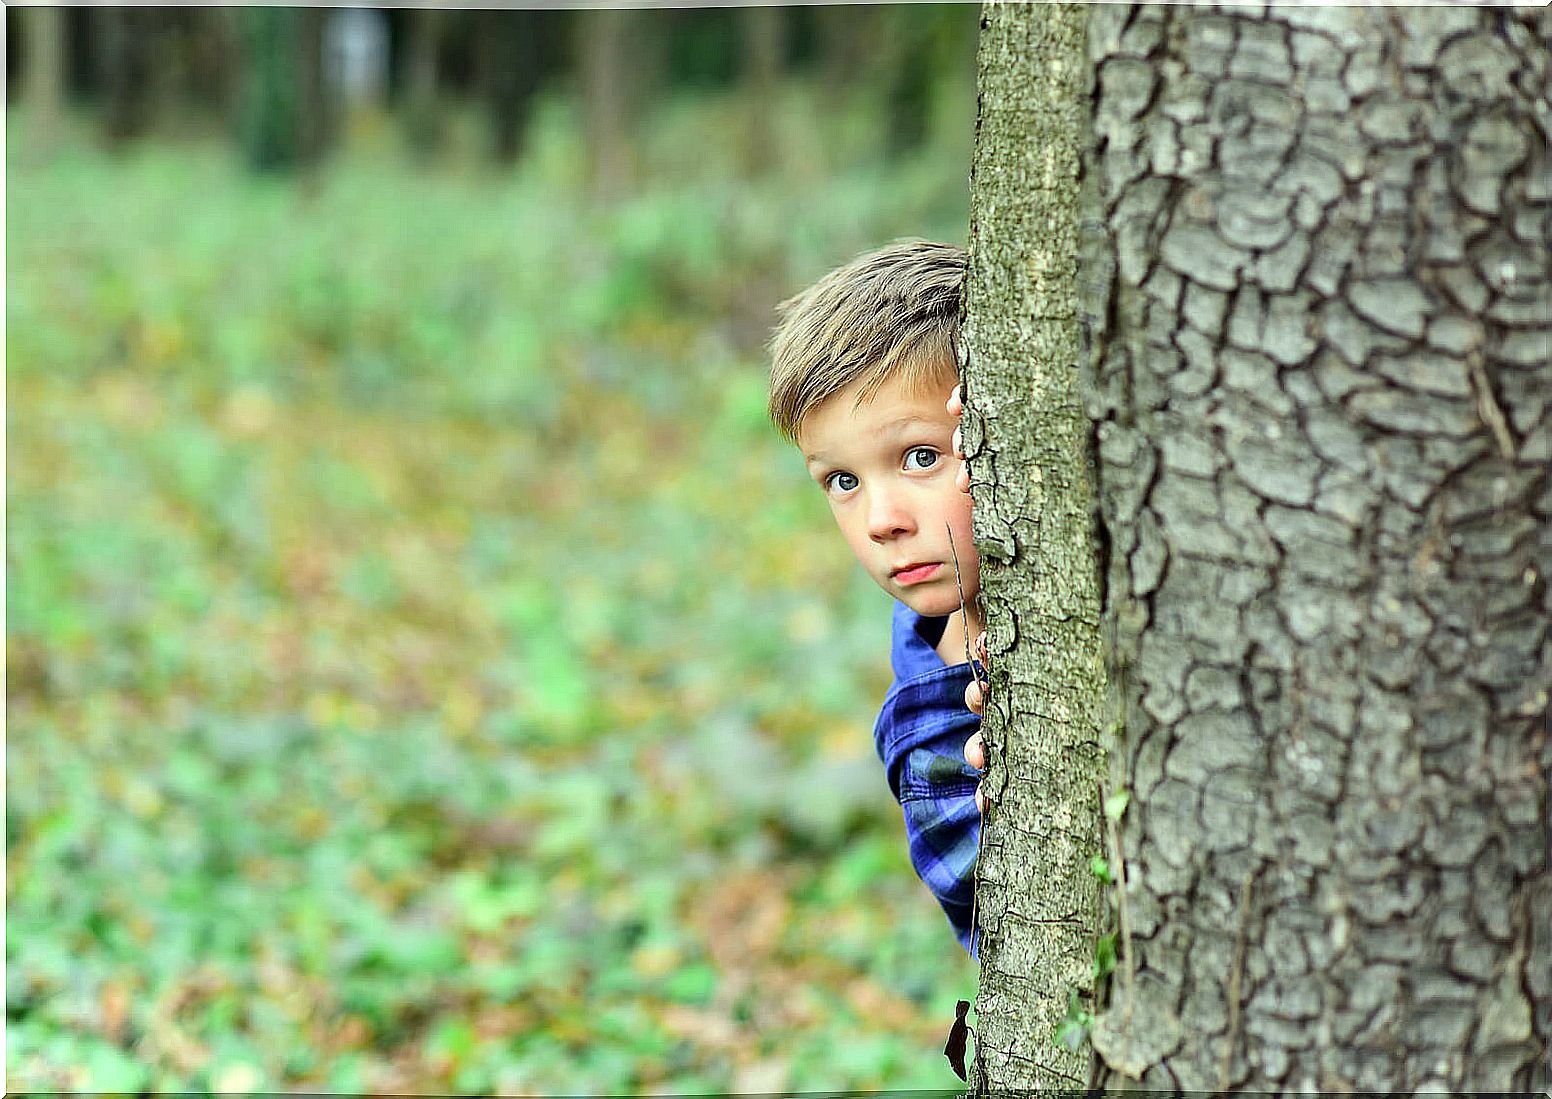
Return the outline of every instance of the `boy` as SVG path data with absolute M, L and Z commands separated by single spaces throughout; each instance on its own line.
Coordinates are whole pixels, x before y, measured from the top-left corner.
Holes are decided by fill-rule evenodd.
M 891 658 L 895 675 L 875 727 L 875 741 L 892 792 L 903 807 L 911 859 L 919 875 L 942 906 L 960 942 L 975 955 L 972 921 L 974 880 L 980 820 L 976 770 L 984 764 L 978 731 L 981 696 L 965 654 L 967 637 L 977 637 L 983 663 L 985 651 L 978 606 L 979 568 L 971 533 L 971 503 L 958 430 L 957 340 L 964 253 L 954 246 L 908 240 L 862 255 L 783 304 L 771 347 L 773 361 L 769 409 L 774 426 L 800 449 L 852 552 L 875 582 L 895 598 Z M 957 554 L 964 610 L 953 555 Z

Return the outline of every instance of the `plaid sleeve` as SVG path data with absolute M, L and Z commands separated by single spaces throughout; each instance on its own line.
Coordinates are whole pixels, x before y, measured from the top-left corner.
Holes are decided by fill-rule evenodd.
M 971 951 L 974 876 L 981 819 L 973 798 L 979 774 L 963 761 L 964 742 L 979 728 L 979 718 L 965 707 L 962 694 L 971 677 L 968 665 L 949 666 L 893 687 L 887 697 L 874 733 L 892 791 L 902 806 L 910 856 L 917 873 L 944 910 L 961 945 Z
M 942 907 L 961 945 L 972 954 L 972 922 L 975 864 L 977 856 L 980 818 L 974 799 L 975 779 L 966 780 L 961 773 L 968 769 L 961 758 L 951 780 L 918 784 L 913 779 L 902 801 L 910 858 L 919 876 Z M 955 761 L 919 748 L 907 756 L 906 772 L 946 772 Z

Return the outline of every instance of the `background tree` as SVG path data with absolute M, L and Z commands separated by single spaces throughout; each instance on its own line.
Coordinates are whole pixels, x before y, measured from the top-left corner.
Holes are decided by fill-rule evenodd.
M 24 75 L 23 107 L 28 114 L 34 131 L 32 140 L 45 146 L 52 141 L 63 111 L 65 74 L 65 47 L 64 12 L 61 8 L 40 6 L 19 9 L 19 18 L 25 39 L 27 62 Z
M 578 28 L 580 55 L 578 63 L 583 105 L 591 155 L 591 168 L 594 191 L 603 198 L 618 196 L 630 178 L 632 157 L 630 138 L 630 98 L 632 78 L 629 41 L 640 14 L 630 9 L 597 9 L 580 13 Z
M 405 124 L 411 148 L 423 160 L 436 154 L 440 138 L 438 99 L 439 54 L 448 13 L 434 8 L 413 8 L 405 12 L 405 46 L 402 52 Z
M 819 5 L 812 9 L 820 78 L 828 91 L 838 94 L 851 87 L 857 73 L 864 70 L 870 58 L 877 56 L 878 36 L 876 20 L 879 8 L 869 5 Z
M 522 148 L 525 129 L 536 95 L 544 79 L 558 67 L 564 51 L 566 26 L 564 12 L 500 9 L 472 13 L 478 33 L 475 62 L 476 82 L 486 103 L 491 122 L 492 154 L 499 163 L 514 163 Z
M 214 6 L 190 9 L 187 14 L 192 24 L 189 43 L 187 94 L 196 108 L 207 112 L 218 121 L 221 129 L 232 133 L 239 86 L 238 43 L 240 33 L 238 8 Z
M 105 7 L 93 13 L 94 51 L 100 75 L 100 90 L 104 133 L 109 143 L 116 145 L 141 135 L 149 123 L 149 108 L 153 87 L 153 66 L 149 56 L 156 38 L 157 13 L 152 9 L 129 7 Z
M 314 6 L 301 9 L 299 33 L 300 37 L 298 78 L 300 111 L 299 124 L 300 159 L 303 164 L 316 165 L 325 154 L 335 136 L 336 119 L 324 93 L 324 34 L 328 9 Z
M 303 161 L 319 150 L 315 127 L 321 105 L 312 95 L 317 86 L 311 63 L 320 57 L 322 51 L 309 48 L 316 19 L 310 17 L 315 9 L 252 8 L 242 11 L 243 80 L 239 124 L 242 143 L 250 164 L 259 169 L 287 168 Z
M 1086 159 L 1083 327 L 1089 338 L 1087 398 L 1098 455 L 1107 656 L 1125 715 L 1118 765 L 1127 790 L 1122 965 L 1092 1035 L 1105 1083 L 1121 1074 L 1154 1088 L 1527 1090 L 1544 1082 L 1552 1006 L 1546 958 L 1552 884 L 1548 863 L 1548 597 L 1552 366 L 1549 362 L 1548 15 L 1507 9 L 1269 9 L 1265 14 L 1190 8 L 1091 8 L 1093 114 Z M 993 997 L 982 1004 L 990 1086 L 1022 1083 L 1032 1051 L 1001 1057 L 1009 1032 L 1043 1044 L 1043 1001 L 1030 1002 L 1023 1031 L 999 1018 L 1011 1006 Z M 985 311 L 1035 317 L 1015 258 L 971 281 Z M 1004 981 L 1007 885 L 993 872 L 983 895 L 987 981 Z M 1000 829 L 994 811 L 987 832 L 1010 845 L 986 866 L 1035 858 L 1053 825 Z M 988 498 L 1043 468 L 1008 461 L 990 425 Z M 998 406 L 998 382 L 971 329 L 970 401 Z M 1050 178 L 978 151 L 976 188 L 989 188 L 989 168 Z M 993 498 L 977 504 L 995 544 L 1010 506 Z M 995 7 L 989 22 L 1055 20 L 1037 8 Z M 1020 650 L 1013 651 L 1009 708 L 1023 713 Z M 1016 769 L 1037 719 L 1007 746 L 1007 769 Z M 1019 63 L 1010 57 L 982 75 L 991 88 Z M 993 645 L 1004 617 L 991 602 Z
M 746 98 L 750 113 L 744 136 L 748 163 L 754 172 L 767 168 L 775 152 L 775 134 L 772 128 L 771 99 L 782 71 L 787 43 L 788 17 L 784 9 L 773 6 L 748 6 L 739 11 L 739 23 Z

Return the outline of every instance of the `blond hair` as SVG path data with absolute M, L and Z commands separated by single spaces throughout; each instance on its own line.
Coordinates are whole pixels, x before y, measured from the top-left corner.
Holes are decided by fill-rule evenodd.
M 770 344 L 772 368 L 768 409 L 772 422 L 785 438 L 794 443 L 804 417 L 847 386 L 862 380 L 856 403 L 862 403 L 885 379 L 900 377 L 912 393 L 926 393 L 930 385 L 957 371 L 958 331 L 966 254 L 958 246 L 907 239 L 861 255 L 776 307 L 779 319 Z

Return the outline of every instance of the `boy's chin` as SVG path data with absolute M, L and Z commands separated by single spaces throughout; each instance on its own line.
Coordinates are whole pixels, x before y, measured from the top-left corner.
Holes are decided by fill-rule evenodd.
M 945 617 L 961 609 L 957 589 L 951 588 L 948 592 L 936 591 L 923 591 L 912 589 L 894 593 L 896 598 L 912 610 L 926 617 Z M 966 595 L 967 600 L 973 598 L 968 591 Z

